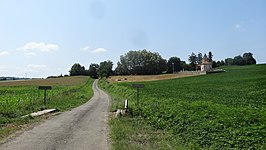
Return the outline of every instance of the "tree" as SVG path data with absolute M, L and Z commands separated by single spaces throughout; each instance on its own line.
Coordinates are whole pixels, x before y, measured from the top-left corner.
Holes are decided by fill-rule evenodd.
M 70 68 L 72 69 L 68 72 L 70 72 L 70 76 L 85 75 L 86 75 L 86 71 L 84 66 L 82 66 L 78 63 L 76 63 Z
M 158 72 L 157 70 L 156 74 L 164 73 L 163 72 L 167 71 L 167 60 L 166 59 L 162 59 L 162 57 L 159 61 L 159 63 L 157 67 Z
M 206 52 L 203 57 L 204 62 L 205 61 L 208 61 L 208 56 L 207 58 Z
M 212 67 L 215 68 L 219 66 L 218 62 L 214 61 L 212 63 Z
M 190 65 L 189 63 L 190 66 L 189 67 L 190 69 L 188 70 L 195 70 L 196 69 L 197 57 L 195 54 L 195 53 L 192 52 L 191 56 L 190 54 L 188 61 L 189 59 Z
M 122 65 L 120 61 L 118 61 L 117 66 L 114 72 L 116 75 L 129 75 L 130 74 L 126 67 L 125 65 L 124 67 L 123 63 Z
M 155 53 L 148 51 L 145 48 L 144 50 L 132 51 L 127 52 L 125 55 L 120 56 L 120 61 L 116 69 L 115 68 L 116 73 L 123 74 L 137 74 L 141 75 L 150 74 L 159 74 L 167 70 L 167 64 L 166 60 L 162 58 L 159 54 L 160 53 Z
M 99 75 L 98 76 L 99 65 L 94 63 L 95 64 L 90 64 L 89 68 L 88 72 L 89 70 L 89 76 L 90 74 L 91 78 L 97 79 Z
M 233 58 L 229 58 L 225 59 L 225 62 L 221 62 L 221 63 L 225 63 L 227 65 L 247 65 L 256 64 L 256 60 L 253 58 L 253 54 L 249 52 L 248 53 L 244 53 L 243 56 L 243 57 L 240 55 L 236 56 L 232 59 Z
M 235 56 L 233 60 L 233 64 L 236 65 L 245 65 L 245 62 L 242 56 L 240 54 L 239 56 Z
M 197 64 L 202 64 L 202 60 L 203 58 L 202 53 L 198 53 L 197 60 Z
M 225 64 L 225 63 L 222 59 L 221 61 L 221 66 L 224 66 Z
M 169 58 L 169 59 L 167 63 L 167 69 L 168 67 L 167 72 L 169 73 L 173 73 L 174 70 L 174 72 L 179 71 L 183 69 L 180 58 L 176 57 L 173 57 Z
M 243 55 L 243 59 L 245 63 L 245 65 L 247 65 L 256 64 L 256 60 L 253 58 L 253 54 L 249 52 L 250 53 L 244 53 Z
M 211 62 L 214 60 L 212 59 L 213 57 L 211 50 L 208 54 L 208 61 Z
M 112 69 L 113 65 L 112 61 L 108 60 L 109 61 L 104 61 L 100 63 L 99 69 L 98 73 L 101 78 L 108 77 L 112 75 L 113 73 Z
M 225 65 L 231 66 L 229 65 L 234 65 L 234 60 L 231 58 L 226 58 L 225 61 Z

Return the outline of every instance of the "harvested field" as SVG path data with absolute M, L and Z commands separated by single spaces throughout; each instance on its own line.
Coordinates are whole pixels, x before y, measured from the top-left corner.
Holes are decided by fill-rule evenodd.
M 73 77 L 69 77 L 55 78 L 45 79 L 27 80 L 18 80 L 6 81 L 2 81 L 0 82 L 0 86 L 18 86 L 35 85 L 39 86 L 44 85 L 52 85 L 50 86 L 57 85 L 67 86 L 69 85 L 73 86 L 83 84 L 81 83 L 86 83 L 89 77 L 85 76 L 75 76 Z
M 112 76 L 108 78 L 108 81 L 113 82 L 134 82 L 151 81 L 162 80 L 178 78 L 183 78 L 185 77 L 196 76 L 200 74 L 164 74 L 162 75 L 133 75 L 117 76 Z

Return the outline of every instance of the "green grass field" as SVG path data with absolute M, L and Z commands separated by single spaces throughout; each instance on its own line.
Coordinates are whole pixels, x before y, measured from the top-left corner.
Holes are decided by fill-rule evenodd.
M 41 80 L 32 80 L 20 82 L 2 82 L 0 88 L 0 140 L 16 130 L 20 129 L 23 125 L 34 121 L 34 119 L 29 117 L 23 118 L 21 116 L 34 112 L 45 109 L 54 108 L 60 111 L 64 111 L 78 106 L 86 102 L 91 98 L 93 94 L 92 87 L 93 80 L 88 77 L 68 77 L 64 78 Z M 47 90 L 47 104 L 44 106 L 43 97 L 44 90 L 38 90 L 38 85 L 51 85 L 53 90 Z
M 123 106 L 123 100 L 128 99 L 130 108 L 133 112 L 133 118 L 112 119 L 110 122 L 111 128 L 111 136 L 113 140 L 113 149 L 123 149 L 127 148 L 132 149 L 266 149 L 266 65 L 253 65 L 251 66 L 235 66 L 221 67 L 228 72 L 201 76 L 150 82 L 144 82 L 145 88 L 140 90 L 140 110 L 136 104 L 136 94 L 130 83 L 118 83 L 108 84 L 107 82 L 101 81 L 102 88 L 108 91 L 113 97 L 113 102 L 112 111 Z

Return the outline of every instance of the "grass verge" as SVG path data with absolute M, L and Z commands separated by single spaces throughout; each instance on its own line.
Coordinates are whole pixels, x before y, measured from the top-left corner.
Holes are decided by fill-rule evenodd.
M 35 123 L 41 120 L 40 116 L 36 118 L 28 117 L 22 118 L 21 116 L 31 112 L 45 109 L 54 108 L 61 112 L 74 108 L 88 101 L 93 95 L 92 86 L 93 80 L 87 77 L 84 77 L 86 82 L 79 85 L 75 85 L 70 87 L 65 87 L 65 85 L 55 87 L 59 91 L 61 91 L 50 95 L 48 100 L 47 105 L 43 105 L 43 103 L 37 103 L 33 106 L 34 105 L 30 105 L 29 109 L 28 109 L 24 107 L 20 109 L 15 107 L 21 105 L 11 105 L 12 108 L 8 109 L 3 109 L 4 107 L 0 107 L 2 108 L 0 111 L 1 112 L 0 117 L 0 141 L 2 141 L 9 135 L 29 125 L 30 124 Z M 24 89 L 24 84 L 23 86 L 18 88 Z M 14 87 L 5 87 L 11 89 Z M 25 105 L 23 106 L 27 106 L 29 105 Z M 28 88 L 30 87 L 25 87 Z M 32 107 L 33 109 L 30 108 Z

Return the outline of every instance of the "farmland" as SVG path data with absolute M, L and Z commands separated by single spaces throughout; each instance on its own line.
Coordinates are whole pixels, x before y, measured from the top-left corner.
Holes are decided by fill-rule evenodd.
M 108 81 L 113 82 L 134 82 L 151 81 L 163 80 L 170 79 L 181 78 L 193 76 L 200 75 L 198 74 L 163 74 L 161 75 L 131 75 L 117 76 L 113 76 L 108 78 Z
M 34 121 L 34 118 L 21 118 L 21 116 L 37 111 L 50 108 L 54 108 L 60 111 L 65 111 L 80 105 L 88 101 L 93 94 L 91 87 L 93 82 L 93 80 L 88 77 L 77 76 L 75 77 L 66 77 L 62 78 L 37 80 L 17 81 L 5 82 L 0 82 L 0 139 L 20 128 L 24 124 Z M 45 105 L 43 101 L 43 90 L 38 90 L 39 85 L 47 85 L 52 86 L 52 90 L 47 90 L 47 104 Z
M 229 66 L 223 67 L 227 72 L 223 73 L 192 77 L 149 82 L 140 82 L 145 84 L 145 88 L 140 90 L 140 108 L 136 104 L 136 94 L 130 83 L 125 82 L 117 83 L 110 83 L 101 81 L 101 86 L 113 96 L 112 110 L 123 107 L 123 100 L 128 99 L 130 108 L 133 113 L 133 117 L 116 119 L 112 119 L 110 123 L 114 149 L 123 149 L 127 148 L 132 149 L 232 149 L 265 149 L 266 147 L 266 86 L 266 65 L 253 65 L 249 66 Z

